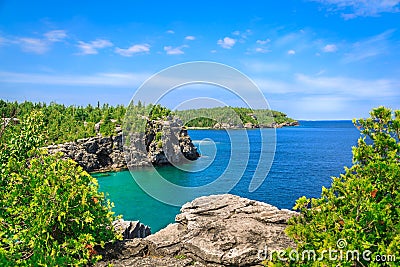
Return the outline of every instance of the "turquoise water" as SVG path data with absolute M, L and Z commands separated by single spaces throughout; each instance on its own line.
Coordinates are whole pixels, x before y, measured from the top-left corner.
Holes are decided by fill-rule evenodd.
M 292 209 L 296 199 L 304 195 L 308 197 L 316 197 L 320 195 L 322 186 L 330 186 L 331 176 L 337 176 L 343 172 L 343 166 L 351 166 L 351 147 L 355 145 L 359 134 L 350 121 L 302 121 L 300 127 L 290 127 L 276 130 L 276 150 L 274 160 L 268 175 L 259 188 L 253 192 L 249 191 L 250 182 L 255 174 L 260 155 L 260 144 L 271 140 L 261 140 L 261 133 L 266 136 L 271 136 L 271 129 L 250 130 L 246 131 L 250 143 L 236 141 L 242 139 L 243 131 L 205 130 L 192 130 L 188 132 L 196 144 L 200 144 L 200 152 L 205 156 L 184 167 L 188 171 L 184 171 L 172 166 L 150 169 L 141 169 L 131 173 L 127 171 L 112 173 L 107 176 L 93 175 L 99 179 L 100 190 L 106 192 L 111 200 L 115 205 L 114 211 L 128 220 L 139 220 L 151 227 L 153 232 L 157 231 L 174 221 L 175 215 L 179 213 L 179 208 L 162 203 L 147 195 L 138 185 L 137 180 L 142 186 L 151 188 L 157 192 L 164 192 L 171 201 L 178 199 L 190 200 L 200 195 L 207 195 L 214 192 L 202 191 L 187 194 L 183 196 L 182 193 L 166 192 L 158 179 L 160 175 L 173 184 L 189 187 L 196 187 L 206 185 L 214 181 L 226 171 L 228 165 L 233 167 L 226 172 L 227 177 L 238 175 L 234 171 L 243 168 L 244 172 L 240 180 L 230 192 L 245 197 L 269 203 L 278 207 Z M 268 166 L 259 166 L 259 168 L 268 168 Z M 230 139 L 235 144 L 233 148 Z M 272 153 L 268 150 L 263 153 Z M 239 156 L 232 157 L 233 153 Z

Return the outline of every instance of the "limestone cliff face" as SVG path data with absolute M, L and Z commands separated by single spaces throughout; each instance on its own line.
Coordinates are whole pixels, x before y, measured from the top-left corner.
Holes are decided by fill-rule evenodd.
M 182 127 L 182 123 L 177 117 L 169 117 L 167 121 L 149 121 L 147 128 L 146 133 L 129 133 L 130 141 L 130 145 L 124 145 L 122 131 L 115 136 L 107 137 L 100 136 L 82 139 L 76 141 L 47 147 L 50 154 L 62 152 L 65 158 L 70 158 L 74 160 L 88 172 L 109 171 L 121 170 L 122 169 L 144 167 L 154 165 L 163 165 L 173 163 L 182 163 L 189 160 L 194 160 L 198 158 L 199 154 L 188 134 L 186 129 Z M 160 138 L 157 140 L 157 132 Z
M 168 121 L 149 121 L 147 125 L 145 141 L 146 149 L 148 157 L 153 164 L 162 165 L 172 163 L 182 163 L 188 160 L 196 160 L 199 156 L 197 150 L 188 134 L 186 129 L 182 127 L 182 121 L 176 117 L 169 117 Z M 157 140 L 157 135 L 160 136 Z
M 176 216 L 175 223 L 169 225 L 158 232 L 143 239 L 136 239 L 126 240 L 101 252 L 105 259 L 97 265 L 106 266 L 111 263 L 115 266 L 235 266 L 260 266 L 263 256 L 259 254 L 260 250 L 279 251 L 290 247 L 294 248 L 295 244 L 285 235 L 284 230 L 290 217 L 298 215 L 297 213 L 289 210 L 281 210 L 271 205 L 229 194 L 200 197 L 182 206 L 181 213 Z
M 122 136 L 120 133 L 119 135 L 110 137 L 100 137 L 102 136 L 80 139 L 75 142 L 70 142 L 62 144 L 49 146 L 47 148 L 50 154 L 53 154 L 58 152 L 62 152 L 65 158 L 70 158 L 77 162 L 85 170 L 89 172 L 98 171 L 102 171 L 118 169 L 122 169 L 126 167 L 126 163 L 123 152 L 122 143 Z

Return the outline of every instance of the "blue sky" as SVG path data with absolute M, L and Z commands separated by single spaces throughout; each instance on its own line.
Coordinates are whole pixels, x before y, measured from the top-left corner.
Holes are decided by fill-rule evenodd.
M 12 101 L 40 101 L 82 105 L 95 104 L 99 101 L 114 104 L 127 104 L 140 84 L 156 72 L 175 64 L 196 60 L 213 61 L 229 65 L 241 71 L 256 82 L 269 102 L 271 108 L 282 111 L 297 119 L 350 119 L 356 117 L 366 117 L 371 108 L 383 105 L 396 109 L 400 109 L 400 0 L 365 0 L 361 1 L 349 0 L 235 1 L 200 1 L 193 3 L 186 1 L 82 1 L 73 4 L 69 1 L 34 1 L 0 0 L 0 98 Z

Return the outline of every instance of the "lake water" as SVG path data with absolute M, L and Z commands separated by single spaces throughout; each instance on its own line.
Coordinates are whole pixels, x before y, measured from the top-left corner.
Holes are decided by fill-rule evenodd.
M 320 195 L 322 186 L 329 187 L 332 176 L 339 176 L 343 171 L 345 166 L 351 166 L 352 155 L 351 150 L 356 144 L 359 133 L 350 121 L 301 121 L 299 127 L 289 127 L 276 130 L 276 149 L 274 159 L 268 175 L 259 188 L 253 192 L 249 191 L 250 182 L 255 174 L 260 155 L 260 144 L 267 141 L 261 139 L 261 131 L 270 137 L 271 129 L 251 130 L 244 131 L 248 136 L 249 143 L 236 141 L 234 149 L 231 145 L 231 140 L 240 139 L 243 131 L 233 130 L 228 132 L 223 130 L 190 130 L 189 134 L 196 144 L 200 144 L 200 152 L 208 156 L 203 157 L 184 167 L 190 171 L 185 171 L 171 166 L 138 170 L 132 173 L 126 171 L 111 173 L 107 176 L 93 175 L 99 180 L 100 190 L 107 193 L 109 198 L 115 205 L 114 210 L 116 214 L 122 214 L 125 220 L 138 220 L 150 226 L 153 233 L 159 230 L 174 221 L 175 215 L 179 213 L 179 207 L 168 205 L 156 200 L 147 194 L 141 189 L 136 180 L 141 184 L 162 192 L 163 188 L 157 177 L 161 176 L 171 183 L 187 187 L 196 187 L 206 185 L 214 181 L 228 169 L 228 165 L 233 167 L 225 173 L 228 177 L 236 175 L 236 169 L 243 168 L 243 175 L 239 172 L 241 179 L 230 192 L 244 197 L 269 203 L 280 208 L 292 209 L 296 199 L 304 195 L 308 197 L 316 197 Z M 177 199 L 190 200 L 199 195 L 207 195 L 214 192 L 204 191 L 196 194 L 183 196 L 179 193 L 167 192 L 171 200 Z M 233 150 L 237 156 L 232 157 Z

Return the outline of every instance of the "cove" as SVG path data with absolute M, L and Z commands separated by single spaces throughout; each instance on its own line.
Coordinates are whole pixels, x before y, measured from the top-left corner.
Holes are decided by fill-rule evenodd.
M 322 186 L 329 187 L 332 176 L 339 176 L 343 171 L 343 166 L 351 166 L 351 147 L 355 145 L 360 134 L 350 121 L 300 121 L 300 127 L 287 127 L 276 130 L 276 148 L 274 160 L 268 175 L 260 187 L 255 191 L 250 193 L 248 189 L 250 181 L 254 175 L 260 153 L 260 142 L 266 142 L 260 139 L 260 131 L 271 131 L 271 129 L 261 129 L 247 130 L 250 145 L 235 142 L 235 154 L 250 147 L 250 155 L 243 175 L 239 182 L 230 192 L 240 196 L 269 203 L 280 208 L 292 209 L 296 199 L 304 195 L 308 197 L 316 197 L 320 195 Z M 127 171 L 103 174 L 92 174 L 98 179 L 101 191 L 105 192 L 110 200 L 115 204 L 113 211 L 117 214 L 122 214 L 125 220 L 138 220 L 151 227 L 153 233 L 163 228 L 170 223 L 174 222 L 175 215 L 179 213 L 179 208 L 162 203 L 154 199 L 143 191 L 132 177 L 132 175 L 151 186 L 157 188 L 157 184 L 154 178 L 157 173 L 174 184 L 192 187 L 206 184 L 212 182 L 226 170 L 230 160 L 245 160 L 238 157 L 231 157 L 232 150 L 230 140 L 238 138 L 239 131 L 211 130 L 190 130 L 189 134 L 194 141 L 195 145 L 200 145 L 200 152 L 206 152 L 214 157 L 203 157 L 191 163 L 187 168 L 200 169 L 202 170 L 193 172 L 181 170 L 172 166 L 158 167 L 154 169 L 138 169 L 131 173 Z

